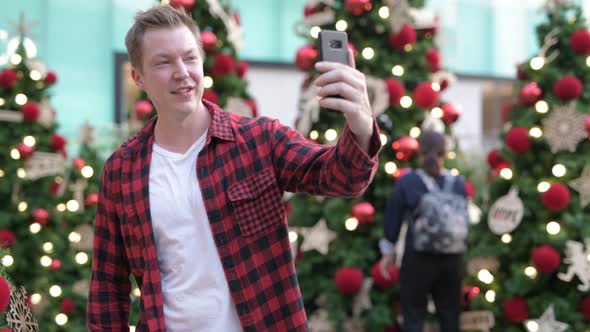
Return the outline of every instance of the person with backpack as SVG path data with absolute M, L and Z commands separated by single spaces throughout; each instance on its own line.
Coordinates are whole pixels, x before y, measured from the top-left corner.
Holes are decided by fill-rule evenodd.
M 433 131 L 424 131 L 419 138 L 419 160 L 422 168 L 407 173 L 399 179 L 388 201 L 385 213 L 385 237 L 379 244 L 382 255 L 380 266 L 383 277 L 388 278 L 388 270 L 395 261 L 395 244 L 398 240 L 402 224 L 407 221 L 407 229 L 400 274 L 400 302 L 403 319 L 402 332 L 422 332 L 427 310 L 428 295 L 431 295 L 435 305 L 441 332 L 459 332 L 459 322 L 463 259 L 468 231 L 467 194 L 464 185 L 465 181 L 462 176 L 452 176 L 443 166 L 446 153 L 446 140 L 443 135 Z

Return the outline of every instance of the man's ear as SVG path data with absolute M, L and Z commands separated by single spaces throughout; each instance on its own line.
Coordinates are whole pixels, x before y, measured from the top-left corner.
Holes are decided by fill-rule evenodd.
M 136 69 L 137 68 L 132 68 L 131 73 L 131 75 L 136 85 L 137 86 L 141 89 L 143 90 L 144 88 L 143 78 L 141 73 L 140 70 Z

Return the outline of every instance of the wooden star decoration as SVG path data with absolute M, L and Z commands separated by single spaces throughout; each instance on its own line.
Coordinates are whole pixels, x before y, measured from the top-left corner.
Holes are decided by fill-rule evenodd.
M 10 22 L 9 20 L 8 24 L 12 26 L 12 27 L 19 37 L 23 38 L 25 37 L 29 37 L 33 38 L 33 36 L 31 32 L 36 25 L 38 25 L 36 21 L 27 22 L 25 18 L 24 12 L 21 12 L 18 22 Z
M 581 141 L 587 138 L 587 134 L 584 123 L 586 115 L 575 110 L 574 104 L 570 104 L 566 106 L 556 106 L 548 117 L 542 121 L 544 126 L 543 130 L 545 138 L 550 147 L 552 153 L 563 151 L 575 152 L 577 144 Z
M 579 193 L 580 199 L 580 204 L 583 209 L 590 203 L 590 166 L 586 165 L 583 170 L 582 174 L 580 177 L 570 181 L 568 184 Z
M 567 330 L 568 324 L 561 322 L 555 320 L 555 317 L 553 305 L 552 303 L 545 311 L 540 318 L 534 320 L 538 325 L 537 332 L 562 332 Z M 525 322 L 525 328 L 528 322 Z
M 9 309 L 6 313 L 6 321 L 8 325 L 13 332 L 39 332 L 38 325 L 29 307 L 26 303 L 26 292 L 23 286 L 16 289 L 11 292 Z
M 545 9 L 548 10 L 554 10 L 560 7 L 569 7 L 572 5 L 570 0 L 546 0 L 544 6 Z
M 322 254 L 327 255 L 329 250 L 329 246 L 330 242 L 336 239 L 337 235 L 334 231 L 330 230 L 327 226 L 326 219 L 321 219 L 312 227 L 303 227 L 299 229 L 300 233 L 304 238 L 301 248 L 302 251 L 316 250 Z
M 91 126 L 88 124 L 83 124 L 79 129 L 79 139 L 82 144 L 90 144 L 94 142 L 94 137 L 95 129 Z

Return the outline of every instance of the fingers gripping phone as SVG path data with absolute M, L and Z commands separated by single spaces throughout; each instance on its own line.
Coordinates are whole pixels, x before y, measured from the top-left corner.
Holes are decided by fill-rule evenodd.
M 336 62 L 348 65 L 348 41 L 347 34 L 343 32 L 331 30 L 321 30 L 319 34 L 320 48 L 320 61 Z M 340 95 L 334 95 L 329 97 L 342 98 Z M 333 112 L 333 110 L 327 109 L 328 111 Z

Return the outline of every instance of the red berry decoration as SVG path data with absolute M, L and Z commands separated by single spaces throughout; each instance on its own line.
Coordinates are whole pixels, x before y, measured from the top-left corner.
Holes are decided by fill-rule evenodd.
M 406 95 L 406 91 L 404 86 L 403 83 L 396 79 L 392 78 L 386 78 L 385 81 L 389 94 L 389 100 L 390 106 L 398 106 L 402 97 Z
M 528 137 L 528 129 L 524 127 L 512 127 L 505 137 L 505 142 L 508 147 L 513 153 L 520 154 L 527 152 L 530 149 L 531 143 Z
M 56 73 L 52 71 L 48 71 L 44 80 L 46 84 L 51 85 L 55 84 L 56 83 L 58 78 Z
M 17 146 L 17 149 L 20 155 L 20 157 L 22 160 L 26 160 L 30 158 L 33 154 L 35 150 L 35 147 L 32 147 L 27 145 L 23 143 L 19 143 Z
M 316 5 L 306 4 L 304 7 L 304 17 L 307 17 L 320 12 L 320 10 L 318 6 Z
M 96 193 L 92 193 L 88 194 L 85 200 L 85 205 L 89 206 L 94 205 L 96 205 L 98 202 L 98 194 Z
M 389 36 L 389 42 L 392 47 L 396 49 L 403 49 L 407 45 L 413 45 L 416 41 L 416 31 L 413 26 L 409 24 L 405 24 L 397 34 Z
M 354 217 L 358 220 L 360 224 L 373 223 L 375 215 L 375 209 L 371 203 L 365 202 L 361 202 L 354 205 L 351 212 Z
M 581 55 L 590 55 L 590 33 L 586 28 L 582 28 L 577 30 L 570 36 L 569 41 L 576 54 Z
M 312 68 L 318 56 L 318 52 L 313 46 L 309 45 L 304 45 L 297 50 L 296 56 L 295 63 L 298 68 L 303 71 L 307 71 Z
M 431 82 L 422 82 L 417 85 L 413 92 L 414 96 L 414 100 L 417 106 L 424 108 L 431 108 L 437 105 L 439 101 L 439 92 L 434 89 Z
M 500 152 L 496 149 L 492 149 L 488 154 L 488 165 L 490 165 L 490 168 L 495 168 L 502 163 L 506 163 L 506 160 L 500 156 Z
M 49 213 L 46 209 L 42 208 L 37 208 L 37 209 L 33 211 L 32 216 L 33 221 L 42 225 L 46 225 L 50 217 Z
M 419 144 L 417 140 L 409 136 L 405 136 L 397 140 L 392 143 L 392 147 L 396 152 L 395 157 L 400 160 L 407 161 L 413 158 L 419 147 Z
M 519 99 L 522 104 L 530 106 L 530 105 L 534 105 L 541 97 L 542 93 L 542 91 L 536 82 L 530 82 L 532 83 L 528 83 L 521 88 Z
M 468 199 L 469 198 L 473 198 L 474 194 L 474 187 L 473 183 L 467 180 L 465 180 L 464 185 L 465 191 Z
M 1 71 L 0 72 L 0 86 L 1 86 L 7 89 L 11 89 L 15 86 L 18 79 L 18 76 L 16 71 L 12 69 L 5 69 Z
M 568 207 L 570 200 L 570 193 L 568 188 L 564 184 L 558 183 L 553 183 L 547 191 L 543 193 L 541 198 L 543 206 L 548 209 L 552 211 L 560 211 Z
M 372 4 L 371 0 L 346 0 L 345 5 L 346 10 L 349 12 L 353 15 L 357 16 L 361 15 L 366 12 L 370 11 L 372 8 Z
M 361 270 L 357 268 L 347 267 L 342 268 L 338 269 L 335 275 L 335 283 L 337 290 L 341 293 L 345 295 L 354 295 L 358 293 L 362 286 L 363 280 L 363 274 Z
M 141 100 L 136 103 L 135 108 L 135 114 L 137 119 L 143 120 L 147 120 L 150 116 L 153 110 L 153 105 L 147 100 Z
M 9 304 L 10 300 L 10 288 L 8 283 L 4 278 L 0 276 L 0 313 L 4 313 L 6 310 Z
M 248 64 L 246 61 L 240 60 L 238 64 L 237 73 L 239 78 L 243 79 L 245 76 L 248 70 Z
M 66 139 L 62 136 L 58 134 L 52 134 L 51 139 L 51 148 L 55 151 L 59 151 L 63 150 L 66 144 Z
M 461 111 L 459 107 L 457 105 L 450 103 L 446 103 L 441 106 L 443 113 L 442 119 L 445 124 L 450 125 L 457 121 L 460 115 L 461 115 Z
M 11 248 L 14 244 L 16 241 L 16 237 L 14 233 L 10 230 L 6 229 L 1 229 L 0 232 L 0 247 L 3 248 Z
M 503 311 L 505 316 L 508 321 L 515 323 L 521 323 L 525 321 L 529 317 L 528 308 L 528 303 L 526 299 L 522 297 L 516 296 L 503 301 Z
M 218 39 L 214 33 L 210 31 L 202 31 L 200 34 L 203 50 L 207 53 L 213 52 L 216 48 Z
M 72 314 L 74 310 L 75 306 L 74 301 L 71 299 L 73 298 L 65 297 L 61 302 L 60 307 L 60 311 L 65 314 L 68 315 Z
M 580 80 L 576 77 L 572 75 L 566 75 L 555 83 L 553 89 L 554 94 L 559 97 L 563 101 L 568 101 L 576 98 L 580 96 L 583 90 L 583 86 Z
M 384 278 L 381 272 L 379 262 L 376 262 L 373 266 L 371 270 L 371 274 L 373 279 L 376 286 L 382 289 L 391 288 L 395 286 L 399 280 L 399 271 L 398 267 L 393 264 L 387 271 L 389 275 L 389 279 Z
M 195 2 L 195 0 L 170 0 L 170 5 L 175 8 L 178 8 L 183 7 L 185 11 L 190 12 L 194 6 Z
M 542 245 L 534 249 L 531 256 L 531 260 L 533 264 L 539 272 L 547 274 L 555 272 L 559 267 L 561 262 L 561 258 L 559 253 L 556 249 L 551 246 L 547 245 Z
M 428 62 L 430 66 L 430 68 L 432 72 L 436 72 L 440 70 L 440 63 L 441 59 L 439 51 L 435 48 L 432 48 L 428 49 L 425 55 L 426 59 Z
M 212 90 L 208 89 L 205 89 L 203 93 L 203 98 L 215 104 L 219 105 L 219 98 L 217 94 Z
M 221 54 L 216 55 L 214 59 L 214 63 L 212 69 L 212 74 L 215 76 L 224 76 L 229 74 L 235 71 L 235 65 L 234 60 L 229 54 L 223 53 L 219 53 Z
M 80 170 L 87 164 L 83 158 L 75 158 L 72 162 L 72 166 L 77 169 Z
M 58 259 L 53 259 L 50 264 L 49 269 L 54 272 L 58 270 L 61 266 L 61 261 Z
M 29 101 L 21 107 L 21 111 L 23 115 L 24 120 L 27 122 L 33 122 L 37 120 L 40 114 L 40 108 L 38 104 L 33 101 Z

